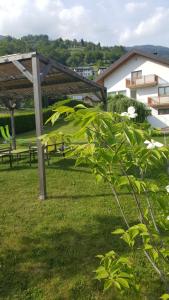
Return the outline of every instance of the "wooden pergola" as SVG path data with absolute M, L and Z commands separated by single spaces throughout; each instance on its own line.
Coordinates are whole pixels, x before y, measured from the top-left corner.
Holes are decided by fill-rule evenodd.
M 46 191 L 46 182 L 44 158 L 44 149 L 39 138 L 43 133 L 43 125 L 42 102 L 42 95 L 49 96 L 60 95 L 83 94 L 94 93 L 103 103 L 106 111 L 106 89 L 102 86 L 79 75 L 65 66 L 58 63 L 41 55 L 36 52 L 30 52 L 32 53 L 7 55 L 0 57 L 0 98 L 9 99 L 26 99 L 32 97 L 34 98 L 35 113 L 36 131 L 37 138 L 38 160 L 39 186 L 40 192 L 38 197 L 42 200 L 46 199 L 47 194 Z

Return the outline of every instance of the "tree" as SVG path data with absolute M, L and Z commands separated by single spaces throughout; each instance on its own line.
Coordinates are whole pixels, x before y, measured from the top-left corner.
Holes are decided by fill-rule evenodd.
M 151 113 L 149 109 L 142 103 L 138 101 L 128 97 L 122 94 L 117 94 L 119 95 L 109 96 L 108 99 L 108 111 L 120 113 L 127 111 L 128 107 L 133 106 L 134 106 L 137 112 L 138 116 L 136 119 L 137 122 L 144 122 L 146 119 Z
M 124 242 L 130 247 L 130 250 L 123 256 L 112 250 L 105 254 L 97 255 L 100 260 L 100 264 L 96 271 L 96 278 L 104 282 L 104 290 L 108 290 L 112 286 L 123 293 L 131 288 L 137 290 L 139 289 L 138 279 L 135 275 L 134 264 L 138 264 L 137 257 L 134 253 L 135 249 L 139 249 L 156 274 L 159 276 L 167 292 L 169 291 L 168 272 L 168 262 L 169 256 L 168 241 L 165 242 L 157 224 L 157 220 L 160 219 L 159 224 L 163 224 L 165 230 L 169 230 L 168 215 L 169 211 L 168 206 L 168 201 L 163 201 L 160 199 L 158 203 L 159 207 L 157 219 L 155 216 L 153 206 L 153 195 L 158 193 L 160 188 L 158 180 L 155 182 L 149 179 L 148 172 L 152 172 L 166 163 L 169 153 L 169 149 L 162 144 L 152 140 L 152 130 L 147 128 L 144 124 L 138 124 L 129 120 L 132 113 L 127 116 L 118 114 L 117 112 L 111 113 L 93 109 L 87 109 L 81 104 L 73 108 L 63 106 L 61 102 L 55 107 L 53 116 L 50 119 L 53 125 L 62 114 L 67 120 L 80 128 L 77 132 L 65 135 L 59 131 L 52 133 L 43 137 L 44 142 L 48 141 L 55 136 L 56 139 L 61 138 L 70 143 L 71 139 L 78 138 L 81 140 L 85 135 L 86 143 L 78 145 L 71 144 L 70 149 L 67 150 L 67 157 L 76 157 L 76 165 L 83 164 L 88 165 L 98 181 L 104 180 L 110 187 L 113 197 L 113 201 L 116 201 L 124 223 L 124 228 L 119 228 L 112 232 L 115 235 L 119 235 Z M 129 220 L 123 207 L 119 191 L 126 192 L 126 188 L 131 196 L 131 201 L 135 202 L 136 216 L 135 224 L 130 226 Z M 168 299 L 168 294 L 164 294 L 160 299 Z M 169 193 L 169 185 L 165 188 Z M 133 111 L 133 107 L 129 109 Z
M 99 61 L 101 65 L 105 65 L 107 66 L 118 58 L 125 53 L 125 49 L 121 46 L 107 47 L 102 47 L 99 43 L 87 42 L 82 39 L 79 41 L 75 39 L 73 40 L 58 38 L 54 40 L 50 40 L 48 36 L 42 34 L 40 35 L 30 35 L 24 36 L 20 38 L 13 38 L 9 36 L 4 38 L 0 42 L 0 55 L 12 54 L 20 52 L 21 53 L 33 51 L 37 51 L 50 58 L 54 58 L 61 63 L 66 63 L 70 66 L 79 66 L 79 56 L 77 60 L 75 58 L 76 54 L 78 57 L 78 52 L 81 52 L 82 56 L 80 56 L 80 65 L 91 64 L 97 65 Z

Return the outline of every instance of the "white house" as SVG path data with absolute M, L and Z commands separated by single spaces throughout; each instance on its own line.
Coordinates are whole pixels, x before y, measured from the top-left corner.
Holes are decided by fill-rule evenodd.
M 86 78 L 87 78 L 94 75 L 94 72 L 93 67 L 89 67 L 91 66 L 87 67 L 77 67 L 73 69 L 73 70 L 79 74 L 80 75 Z
M 97 72 L 98 74 L 99 75 L 103 73 L 107 68 L 105 67 L 99 67 Z
M 160 128 L 164 128 L 169 127 L 169 61 L 158 56 L 134 50 L 124 55 L 101 74 L 95 81 L 105 86 L 109 95 L 112 95 L 121 93 L 127 96 L 142 102 L 152 109 L 152 115 L 148 119 L 152 126 Z

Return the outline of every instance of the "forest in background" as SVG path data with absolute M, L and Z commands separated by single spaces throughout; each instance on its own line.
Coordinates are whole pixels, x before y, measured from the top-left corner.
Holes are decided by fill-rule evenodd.
M 13 38 L 9 36 L 6 37 L 0 36 L 0 56 L 9 54 L 30 52 L 33 51 L 37 51 L 47 57 L 55 60 L 58 62 L 70 67 L 87 66 L 92 65 L 98 67 L 106 67 L 122 56 L 126 51 L 125 47 L 121 46 L 117 46 L 107 47 L 103 46 L 99 43 L 88 42 L 83 40 L 77 41 L 76 39 L 72 40 L 64 40 L 60 38 L 51 41 L 47 35 L 28 35 L 20 38 Z

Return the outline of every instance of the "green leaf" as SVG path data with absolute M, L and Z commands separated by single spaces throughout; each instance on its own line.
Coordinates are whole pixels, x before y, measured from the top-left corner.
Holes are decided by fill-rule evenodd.
M 51 118 L 52 125 L 57 121 L 60 116 L 60 114 L 61 113 L 57 112 L 56 113 L 55 112 Z
M 108 278 L 109 275 L 105 268 L 102 266 L 100 266 L 100 267 L 96 269 L 97 277 L 99 279 L 104 279 Z
M 120 290 L 121 290 L 121 285 L 116 281 L 114 281 L 114 285 Z
M 79 104 L 75 106 L 75 108 L 86 109 L 86 105 L 85 107 L 83 104 Z
M 157 261 L 159 256 L 157 251 L 153 249 L 151 249 L 152 254 L 155 262 L 156 261 Z
M 96 181 L 99 182 L 104 178 L 99 174 L 96 174 Z
M 56 111 L 60 113 L 60 114 L 67 113 L 73 113 L 74 112 L 74 108 L 66 106 L 62 106 L 58 107 L 55 111 Z
M 104 256 L 102 255 L 97 255 L 96 257 L 100 259 L 104 258 Z
M 159 190 L 159 186 L 158 188 L 157 184 L 153 183 L 149 183 L 151 184 L 148 184 L 148 189 L 153 192 L 158 192 Z
M 117 278 L 116 281 L 120 283 L 120 285 L 126 288 L 129 288 L 129 285 L 127 280 L 123 278 Z
M 145 250 L 148 250 L 152 249 L 152 245 L 148 244 L 144 244 L 146 245 L 144 246 Z
M 125 272 L 122 272 L 118 275 L 121 277 L 130 279 L 134 277 L 133 275 Z
M 122 238 L 129 246 L 133 246 L 133 242 L 128 232 L 125 232 L 122 237 Z
M 111 279 L 109 279 L 105 281 L 104 286 L 104 291 L 108 290 L 112 285 L 113 284 L 113 280 Z
M 116 229 L 116 230 L 112 232 L 112 234 L 119 235 L 126 233 L 124 232 L 126 231 L 120 228 L 118 229 Z
M 118 262 L 124 265 L 128 265 L 126 266 L 130 267 L 131 263 L 129 259 L 130 258 L 124 257 L 120 257 L 118 260 Z
M 127 185 L 129 185 L 128 178 L 125 176 L 119 176 L 121 177 L 117 178 L 117 183 L 119 187 Z
M 134 239 L 139 233 L 139 232 L 138 228 L 131 228 L 131 230 L 129 229 L 130 234 L 131 234 L 132 239 Z
M 164 294 L 159 298 L 163 300 L 168 300 L 169 298 L 169 294 Z
M 49 123 L 50 121 L 52 124 L 52 125 L 57 121 L 60 116 L 60 113 L 59 112 L 55 112 L 46 122 L 45 124 Z
M 134 183 L 138 191 L 139 194 L 141 191 L 141 185 L 140 181 L 136 180 L 135 179 Z
M 169 257 L 169 250 L 162 248 L 160 251 L 163 255 L 165 257 Z
M 116 255 L 116 253 L 112 250 L 110 251 L 107 253 L 106 252 L 106 257 L 110 257 L 114 258 Z

